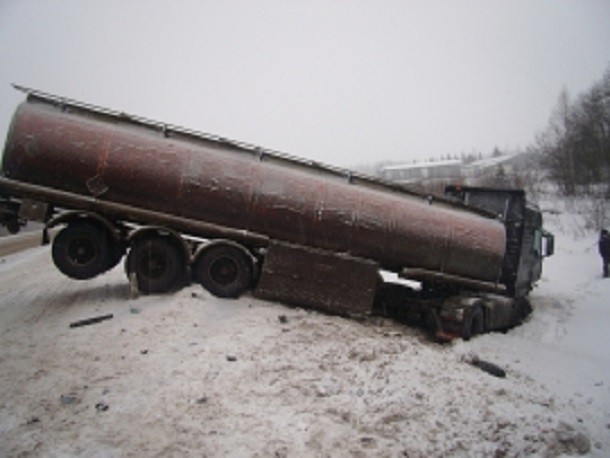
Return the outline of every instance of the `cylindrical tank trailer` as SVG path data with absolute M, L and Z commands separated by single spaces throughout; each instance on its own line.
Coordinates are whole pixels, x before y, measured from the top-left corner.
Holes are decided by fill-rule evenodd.
M 240 144 L 142 121 L 115 113 L 103 112 L 31 95 L 16 111 L 10 128 L 2 161 L 2 176 L 8 180 L 87 199 L 88 210 L 99 204 L 102 212 L 111 205 L 169 216 L 178 226 L 168 228 L 200 237 L 195 225 L 180 225 L 180 221 L 195 221 L 238 232 L 257 234 L 269 239 L 375 261 L 383 269 L 399 272 L 405 268 L 417 268 L 452 276 L 487 282 L 498 281 L 506 245 L 505 228 L 501 222 L 444 201 L 432 200 L 394 187 L 360 181 L 349 175 Z M 110 217 L 128 215 L 127 211 Z M 143 225 L 143 216 L 135 220 Z

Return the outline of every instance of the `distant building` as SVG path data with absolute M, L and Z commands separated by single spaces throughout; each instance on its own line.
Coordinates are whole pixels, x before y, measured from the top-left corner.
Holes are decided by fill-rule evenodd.
M 514 171 L 515 160 L 518 155 L 501 155 L 503 156 L 492 157 L 479 160 L 463 166 L 462 175 L 467 184 L 476 184 L 477 180 L 487 177 L 491 177 L 496 176 L 500 167 L 505 175 L 512 175 Z
M 460 160 L 448 160 L 442 161 L 421 163 L 392 165 L 384 167 L 380 169 L 380 175 L 383 179 L 401 184 L 420 183 L 430 183 L 438 181 L 459 180 L 462 176 L 462 169 L 463 165 Z
M 386 180 L 400 184 L 429 184 L 453 182 L 475 185 L 478 180 L 496 176 L 500 168 L 505 175 L 511 175 L 514 171 L 515 159 L 519 156 L 513 155 L 504 155 L 500 156 L 482 159 L 465 165 L 461 160 L 450 160 L 409 164 L 399 164 L 382 167 L 379 172 L 380 177 Z

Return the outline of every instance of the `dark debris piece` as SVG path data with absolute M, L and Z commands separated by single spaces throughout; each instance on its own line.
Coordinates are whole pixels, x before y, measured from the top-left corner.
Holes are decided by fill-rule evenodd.
M 108 315 L 97 316 L 99 317 L 94 317 L 70 323 L 69 327 L 72 328 L 80 327 L 99 323 L 103 321 L 109 320 L 113 318 L 113 314 L 106 314 Z
M 95 406 L 96 411 L 99 412 L 104 412 L 108 410 L 109 409 L 109 405 L 107 403 L 103 402 L 98 402 Z
M 495 364 L 485 361 L 479 359 L 475 357 L 469 362 L 474 366 L 496 377 L 502 378 L 506 378 L 506 371 Z

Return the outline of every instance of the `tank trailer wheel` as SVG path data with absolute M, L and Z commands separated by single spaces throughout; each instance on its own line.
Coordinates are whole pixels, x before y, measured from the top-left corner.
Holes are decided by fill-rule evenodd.
M 10 218 L 12 219 L 8 219 L 5 223 L 7 229 L 10 234 L 17 234 L 20 230 L 21 226 L 18 219 L 16 218 Z
M 194 277 L 204 288 L 214 295 L 221 298 L 236 298 L 249 289 L 251 285 L 253 277 L 253 266 L 251 261 L 243 251 L 236 247 L 229 245 L 218 245 L 205 250 L 195 263 L 193 270 Z
M 55 265 L 62 273 L 71 278 L 79 280 L 90 279 L 106 271 L 109 264 L 109 253 L 110 243 L 105 230 L 93 224 L 85 222 L 78 222 L 70 224 L 61 230 L 53 240 L 52 251 L 52 257 Z
M 472 337 L 484 333 L 485 329 L 484 322 L 484 317 L 482 307 L 479 305 L 473 307 L 470 311 L 466 310 L 466 315 L 464 319 L 462 331 L 462 337 L 464 340 L 468 340 Z
M 125 254 L 125 248 L 124 244 L 111 238 L 110 237 L 109 242 L 109 249 L 108 260 L 107 265 L 105 271 L 110 271 L 119 264 Z
M 169 238 L 159 237 L 149 237 L 135 242 L 126 258 L 126 270 L 128 274 L 135 273 L 139 290 L 146 294 L 151 294 L 168 292 L 177 287 L 183 277 L 185 266 L 185 261 L 179 248 Z

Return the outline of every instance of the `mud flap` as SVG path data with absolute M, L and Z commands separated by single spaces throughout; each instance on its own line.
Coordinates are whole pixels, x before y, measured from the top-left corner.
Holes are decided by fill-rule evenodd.
M 342 254 L 282 243 L 274 243 L 269 246 L 263 262 L 260 279 L 253 295 L 257 297 L 320 310 L 334 314 L 352 316 L 371 315 L 378 281 L 378 266 L 375 262 Z

